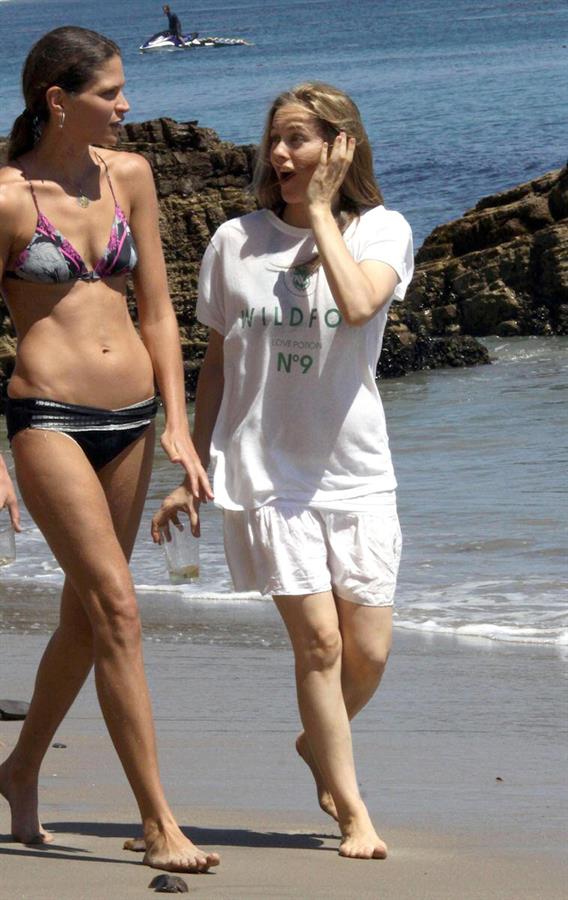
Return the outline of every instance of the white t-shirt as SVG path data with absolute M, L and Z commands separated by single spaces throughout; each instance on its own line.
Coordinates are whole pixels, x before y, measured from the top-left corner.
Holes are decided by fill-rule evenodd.
M 288 500 L 311 506 L 336 504 L 396 488 L 383 410 L 375 379 L 389 303 L 362 327 L 348 326 L 341 318 L 321 265 L 311 274 L 300 266 L 318 253 L 310 230 L 289 226 L 270 211 L 262 210 L 225 222 L 213 236 L 202 263 L 197 310 L 198 321 L 224 335 L 224 393 L 212 439 L 215 503 L 226 509 L 254 508 L 276 500 Z M 402 215 L 381 206 L 366 211 L 351 222 L 343 237 L 355 261 L 370 259 L 388 263 L 400 277 L 393 298 L 402 299 L 413 274 L 412 231 Z

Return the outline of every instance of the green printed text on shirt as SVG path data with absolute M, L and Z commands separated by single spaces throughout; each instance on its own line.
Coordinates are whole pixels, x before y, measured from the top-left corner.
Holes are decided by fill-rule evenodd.
M 247 327 L 252 328 L 254 323 L 260 322 L 263 327 L 278 326 L 298 327 L 302 326 L 310 328 L 321 320 L 327 328 L 336 328 L 342 323 L 342 317 L 338 307 L 330 307 L 324 312 L 322 321 L 319 312 L 315 307 L 310 311 L 309 316 L 299 307 L 293 306 L 284 313 L 280 306 L 276 305 L 271 310 L 265 306 L 259 308 L 251 307 L 247 309 L 242 309 L 240 313 L 241 324 L 243 328 Z

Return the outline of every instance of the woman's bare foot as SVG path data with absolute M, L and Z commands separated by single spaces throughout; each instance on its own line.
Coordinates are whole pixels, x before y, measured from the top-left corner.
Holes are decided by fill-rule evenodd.
M 319 805 L 321 809 L 338 822 L 338 816 L 334 800 L 325 783 L 311 752 L 305 733 L 303 733 L 296 739 L 296 750 L 299 755 L 309 767 L 315 780 Z
M 123 849 L 135 852 L 144 852 L 146 849 L 146 843 L 145 838 L 142 837 L 138 838 L 133 838 L 125 840 L 123 845 Z
M 41 844 L 53 842 L 53 836 L 44 830 L 39 820 L 38 813 L 38 786 L 37 777 L 31 777 L 27 774 L 23 774 L 16 771 L 15 767 L 7 761 L 0 765 L 0 792 L 10 805 L 12 820 L 11 830 L 14 840 L 26 844 Z
M 172 872 L 206 872 L 210 867 L 218 865 L 220 861 L 218 853 L 208 853 L 200 849 L 185 837 L 175 822 L 163 825 L 154 822 L 145 824 L 144 831 L 144 848 L 141 847 L 141 838 L 125 842 L 125 848 L 134 850 L 145 849 L 143 863 L 151 867 Z
M 342 835 L 342 840 L 340 844 L 339 855 L 345 857 L 363 859 L 385 859 L 387 855 L 387 846 L 380 838 L 375 830 L 365 807 L 363 806 L 361 812 L 357 815 L 352 816 L 345 822 L 340 824 Z

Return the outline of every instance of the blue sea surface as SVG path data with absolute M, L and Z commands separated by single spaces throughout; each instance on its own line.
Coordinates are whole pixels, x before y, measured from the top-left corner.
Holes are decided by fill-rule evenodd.
M 568 574 L 566 564 L 566 539 L 568 532 L 568 454 L 562 437 L 568 433 L 568 338 L 487 339 L 494 365 L 468 369 L 424 372 L 380 383 L 399 488 L 398 501 L 404 544 L 396 601 L 395 623 L 398 627 L 431 634 L 446 634 L 526 645 L 550 645 L 564 656 L 568 651 Z M 221 511 L 210 505 L 202 507 L 201 576 L 198 583 L 172 586 L 168 580 L 163 552 L 150 539 L 150 518 L 162 499 L 179 481 L 179 470 L 167 461 L 157 442 L 152 482 L 131 564 L 147 635 L 157 639 L 254 646 L 284 646 L 286 638 L 270 600 L 254 594 L 234 594 L 224 558 Z M 18 560 L 0 571 L 0 631 L 44 631 L 55 624 L 63 575 L 35 525 L 24 510 L 22 534 L 17 537 Z M 7 453 L 4 422 L 0 420 L 0 451 Z
M 223 139 L 244 143 L 258 142 L 268 105 L 277 93 L 302 80 L 324 80 L 348 90 L 360 107 L 374 151 L 376 168 L 388 205 L 403 212 L 412 223 L 417 246 L 435 226 L 462 214 L 483 196 L 533 178 L 566 163 L 568 140 L 568 4 L 563 0 L 335 0 L 299 0 L 172 3 L 186 31 L 245 38 L 255 46 L 140 54 L 139 44 L 167 23 L 157 0 L 78 2 L 67 0 L 5 0 L 0 3 L 0 31 L 9 38 L 10 52 L 0 56 L 0 134 L 6 134 L 23 106 L 19 88 L 20 70 L 30 45 L 46 31 L 61 24 L 77 24 L 103 32 L 117 41 L 123 52 L 132 122 L 166 115 L 179 120 L 195 120 L 218 131 Z

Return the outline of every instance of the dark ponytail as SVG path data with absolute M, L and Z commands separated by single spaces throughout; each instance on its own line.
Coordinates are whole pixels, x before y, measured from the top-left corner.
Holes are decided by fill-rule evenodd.
M 32 149 L 40 138 L 42 128 L 49 120 L 49 112 L 45 96 L 47 89 L 55 85 L 68 92 L 79 92 L 92 81 L 97 70 L 113 57 L 120 54 L 120 49 L 114 41 L 96 32 L 76 26 L 65 26 L 53 30 L 42 37 L 31 49 L 26 60 L 22 75 L 22 89 L 26 105 L 24 112 L 16 118 L 9 137 L 8 154 L 9 159 L 15 159 Z
M 9 137 L 9 158 L 12 159 L 22 155 L 32 149 L 40 132 L 41 127 L 38 118 L 36 124 L 36 118 L 32 112 L 26 108 L 23 113 L 18 116 L 14 122 Z

